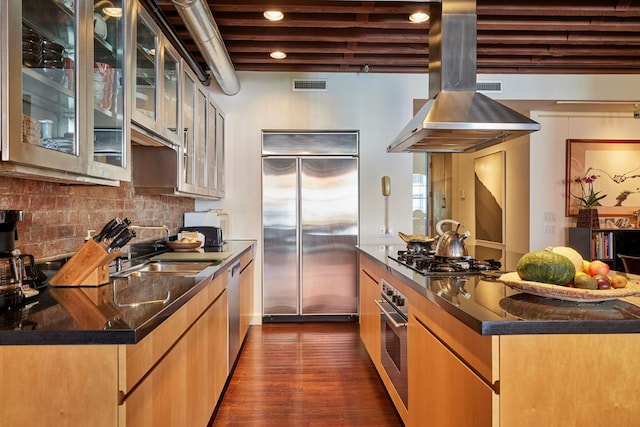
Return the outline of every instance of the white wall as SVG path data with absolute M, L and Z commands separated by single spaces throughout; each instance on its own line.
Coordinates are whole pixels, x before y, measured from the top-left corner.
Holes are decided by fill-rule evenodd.
M 530 246 L 532 250 L 557 245 L 565 245 L 568 237 L 567 227 L 575 226 L 575 218 L 565 217 L 566 177 L 566 139 L 640 139 L 640 120 L 634 119 L 629 114 L 613 113 L 576 113 L 534 112 L 532 117 L 542 124 L 542 130 L 531 136 L 531 155 L 530 160 L 531 176 L 530 199 L 531 206 L 530 217 Z M 558 219 L 554 222 L 544 221 L 544 212 L 551 212 Z M 556 234 L 544 234 L 544 225 L 555 225 Z
M 412 116 L 412 101 L 414 97 L 426 97 L 428 84 L 426 75 L 344 74 L 300 74 L 239 72 L 242 89 L 236 96 L 216 95 L 216 101 L 226 115 L 226 198 L 219 202 L 198 201 L 195 209 L 224 208 L 229 214 L 229 239 L 261 239 L 261 131 L 265 129 L 294 130 L 360 130 L 360 240 L 361 244 L 400 243 L 395 231 L 411 232 L 412 222 L 411 192 L 412 182 L 412 154 L 386 154 L 386 148 Z M 381 193 L 381 178 L 384 174 L 391 177 L 391 188 L 389 221 L 394 238 L 378 238 L 378 228 L 384 224 L 384 199 Z M 328 79 L 328 92 L 292 92 L 292 78 Z M 261 248 L 259 243 L 256 262 L 256 283 L 261 283 Z M 256 288 L 255 301 L 261 303 L 260 285 Z M 261 306 L 257 305 L 255 315 L 261 314 Z
M 238 72 L 242 89 L 236 96 L 224 96 L 213 82 L 211 90 L 226 115 L 226 132 L 227 198 L 218 202 L 196 201 L 196 210 L 223 207 L 230 215 L 230 230 L 228 238 L 261 240 L 261 130 L 266 129 L 295 130 L 317 130 L 354 129 L 360 131 L 360 170 L 361 244 L 402 243 L 395 235 L 397 231 L 412 232 L 411 201 L 412 154 L 386 154 L 386 147 L 412 116 L 412 99 L 426 98 L 428 91 L 428 75 L 422 75 Z M 507 152 L 507 219 L 506 223 L 507 267 L 513 266 L 521 254 L 533 249 L 565 243 L 566 226 L 572 222 L 564 217 L 565 139 L 570 138 L 640 138 L 640 120 L 624 119 L 609 115 L 591 117 L 534 111 L 531 116 L 542 124 L 542 130 L 531 135 L 475 153 L 459 155 L 454 164 L 454 196 L 464 189 L 467 199 L 455 201 L 454 216 L 463 220 L 472 229 L 475 217 L 473 197 L 473 158 L 502 149 Z M 640 99 L 640 76 L 627 75 L 597 76 L 532 75 L 481 75 L 478 80 L 501 80 L 504 91 L 491 97 L 501 100 L 618 100 Z M 393 240 L 377 237 L 378 229 L 384 222 L 384 199 L 381 194 L 380 180 L 383 175 L 391 176 L 390 225 L 394 232 Z M 292 92 L 292 78 L 328 79 L 328 92 Z M 256 264 L 256 283 L 261 284 L 261 249 L 258 245 Z M 261 314 L 261 288 L 256 286 L 256 318 Z M 543 233 L 550 228 L 555 231 L 550 234 Z

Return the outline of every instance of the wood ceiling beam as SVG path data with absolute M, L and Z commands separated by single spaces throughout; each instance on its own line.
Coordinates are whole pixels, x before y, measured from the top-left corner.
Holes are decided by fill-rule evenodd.
M 324 53 L 353 53 L 357 52 L 370 54 L 407 55 L 428 55 L 429 50 L 427 46 L 423 44 L 407 45 L 409 44 L 395 45 L 391 44 L 385 45 L 362 44 L 352 43 L 318 43 L 314 42 L 310 43 L 293 43 L 263 42 L 247 43 L 231 41 L 226 44 L 227 50 L 230 52 L 246 53 L 257 52 L 270 52 L 276 49 L 280 49 L 285 45 L 287 52 L 295 53 L 309 52 Z
M 363 63 L 369 63 L 370 72 L 426 72 L 428 57 L 428 24 L 414 25 L 408 23 L 406 16 L 417 8 L 428 11 L 429 2 L 275 0 L 208 0 L 232 60 L 238 70 L 253 70 L 362 72 Z M 477 0 L 478 22 L 477 50 L 478 54 L 478 73 L 585 73 L 622 73 L 639 74 L 640 40 L 640 0 Z M 157 0 L 167 19 L 199 63 L 204 64 L 202 57 L 182 22 L 171 0 Z M 274 8 L 283 10 L 286 19 L 277 23 L 268 22 L 262 16 L 262 11 Z M 280 63 L 270 59 L 267 54 L 276 48 L 287 52 L 288 58 Z

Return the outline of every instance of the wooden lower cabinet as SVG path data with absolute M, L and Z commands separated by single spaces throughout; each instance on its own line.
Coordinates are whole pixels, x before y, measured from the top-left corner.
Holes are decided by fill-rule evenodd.
M 407 296 L 409 301 L 408 342 L 408 406 L 405 410 L 380 367 L 380 376 L 406 425 L 410 427 L 475 427 L 604 426 L 629 427 L 638 425 L 640 410 L 636 397 L 640 395 L 640 377 L 637 373 L 640 344 L 640 334 L 539 334 L 482 336 L 436 304 L 395 278 L 372 261 L 360 255 L 361 337 L 374 363 L 380 359 L 379 313 L 366 303 L 378 292 L 376 281 L 383 277 Z
M 178 426 L 206 427 L 228 377 L 228 328 L 226 274 L 222 274 L 135 345 L 0 345 L 0 379 L 4 392 L 0 401 L 0 425 L 23 427 L 64 427 L 93 426 L 97 427 Z
M 564 334 L 560 335 L 514 335 L 500 336 L 500 425 L 526 427 L 551 426 L 603 426 L 630 427 L 639 425 L 640 409 L 637 399 L 640 394 L 640 377 L 638 373 L 638 356 L 640 352 L 640 334 Z
M 227 379 L 227 293 L 224 291 L 159 362 L 125 399 L 126 427 L 199 426 L 206 426 L 210 418 Z
M 372 277 L 372 273 L 368 270 L 361 267 L 359 276 L 360 298 L 359 316 L 360 326 L 360 336 L 372 360 L 378 369 L 380 370 L 381 344 L 380 310 L 373 300 L 380 300 L 380 285 L 376 278 Z
M 3 391 L 0 400 L 0 425 L 20 427 L 73 427 L 80 426 L 113 427 L 119 425 L 118 402 L 118 352 L 116 346 L 104 345 L 81 346 L 69 345 L 46 346 L 32 345 L 12 346 L 0 346 L 0 381 Z
M 409 415 L 409 426 L 467 427 L 490 427 L 492 423 L 492 404 L 494 393 L 491 387 L 464 363 L 434 334 L 417 315 L 413 312 L 409 322 Z

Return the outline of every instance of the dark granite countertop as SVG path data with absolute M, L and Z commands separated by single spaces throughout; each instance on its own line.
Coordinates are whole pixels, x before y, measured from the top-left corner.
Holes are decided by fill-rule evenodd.
M 461 321 L 481 335 L 552 334 L 640 333 L 640 297 L 629 297 L 615 300 L 598 302 L 573 302 L 542 297 L 518 292 L 501 283 L 483 275 L 470 275 L 462 287 L 465 291 L 459 292 L 461 282 L 446 276 L 435 276 L 427 277 L 387 257 L 397 253 L 398 247 L 373 245 L 361 245 L 357 250 L 377 262 L 393 276 Z
M 48 345 L 71 344 L 135 344 L 174 313 L 220 274 L 226 274 L 227 267 L 255 245 L 254 241 L 227 241 L 224 251 L 232 254 L 218 264 L 208 267 L 198 275 L 189 277 L 171 276 L 149 276 L 118 278 L 112 277 L 109 283 L 96 287 L 55 287 L 45 286 L 39 289 L 40 294 L 26 300 L 23 306 L 0 309 L 0 345 Z

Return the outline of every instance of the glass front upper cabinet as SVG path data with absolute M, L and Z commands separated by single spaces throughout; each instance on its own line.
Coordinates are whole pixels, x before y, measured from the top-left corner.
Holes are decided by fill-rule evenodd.
M 99 0 L 94 3 L 93 15 L 94 31 L 93 43 L 94 61 L 92 80 L 93 88 L 93 161 L 101 165 L 109 165 L 122 168 L 127 168 L 127 149 L 125 103 L 127 90 L 124 66 L 125 62 L 126 42 L 125 31 L 127 23 L 123 1 L 118 0 Z
M 180 149 L 180 155 L 181 159 L 180 166 L 180 190 L 195 193 L 197 188 L 196 185 L 196 158 L 195 154 L 196 132 L 197 93 L 198 93 L 195 77 L 185 69 L 183 73 L 183 94 L 182 111 L 183 139 Z
M 118 15 L 123 0 L 18 0 L 1 3 L 2 32 L 7 38 L 7 72 L 3 81 L 4 93 L 3 115 L 7 117 L 8 137 L 2 140 L 2 158 L 15 171 L 62 180 L 87 182 L 94 178 L 96 183 L 117 184 L 116 180 L 127 179 L 130 173 L 125 163 L 126 119 L 124 115 L 124 17 L 110 16 L 106 12 Z M 110 164 L 114 170 L 96 170 L 94 163 Z
M 135 57 L 134 63 L 135 97 L 135 107 L 132 114 L 132 121 L 138 126 L 137 130 L 150 131 L 154 137 L 159 136 L 161 141 L 176 146 L 181 144 L 182 136 L 179 127 L 180 114 L 179 110 L 180 102 L 179 96 L 180 62 L 178 53 L 165 37 L 150 15 L 140 4 L 136 2 L 137 6 L 135 17 L 134 33 Z
M 164 131 L 164 135 L 172 142 L 179 143 L 181 138 L 181 133 L 179 128 L 180 112 L 179 106 L 180 104 L 179 94 L 180 70 L 180 62 L 178 54 L 172 46 L 164 42 L 163 51 L 163 61 L 162 73 L 163 77 L 162 88 L 162 113 L 163 119 L 161 125 Z
M 21 22 L 21 45 L 20 58 L 17 62 L 11 61 L 10 68 L 20 65 L 20 72 L 9 71 L 9 98 L 13 100 L 22 99 L 22 103 L 10 102 L 9 106 L 11 123 L 15 123 L 15 117 L 20 114 L 21 132 L 11 136 L 7 150 L 3 150 L 3 160 L 7 160 L 47 167 L 63 165 L 68 170 L 80 173 L 86 169 L 86 159 L 82 158 L 79 143 L 79 107 L 77 77 L 81 65 L 78 60 L 80 16 L 81 12 L 80 3 L 68 0 L 24 0 L 20 2 L 10 2 L 9 25 Z M 12 39 L 11 45 L 18 44 Z M 16 32 L 10 32 L 10 37 Z M 15 108 L 21 108 L 20 113 Z
M 135 34 L 135 46 L 136 50 L 135 57 L 135 106 L 133 119 L 149 127 L 154 127 L 158 117 L 157 92 L 158 60 L 158 32 L 149 15 L 139 4 L 136 15 Z

